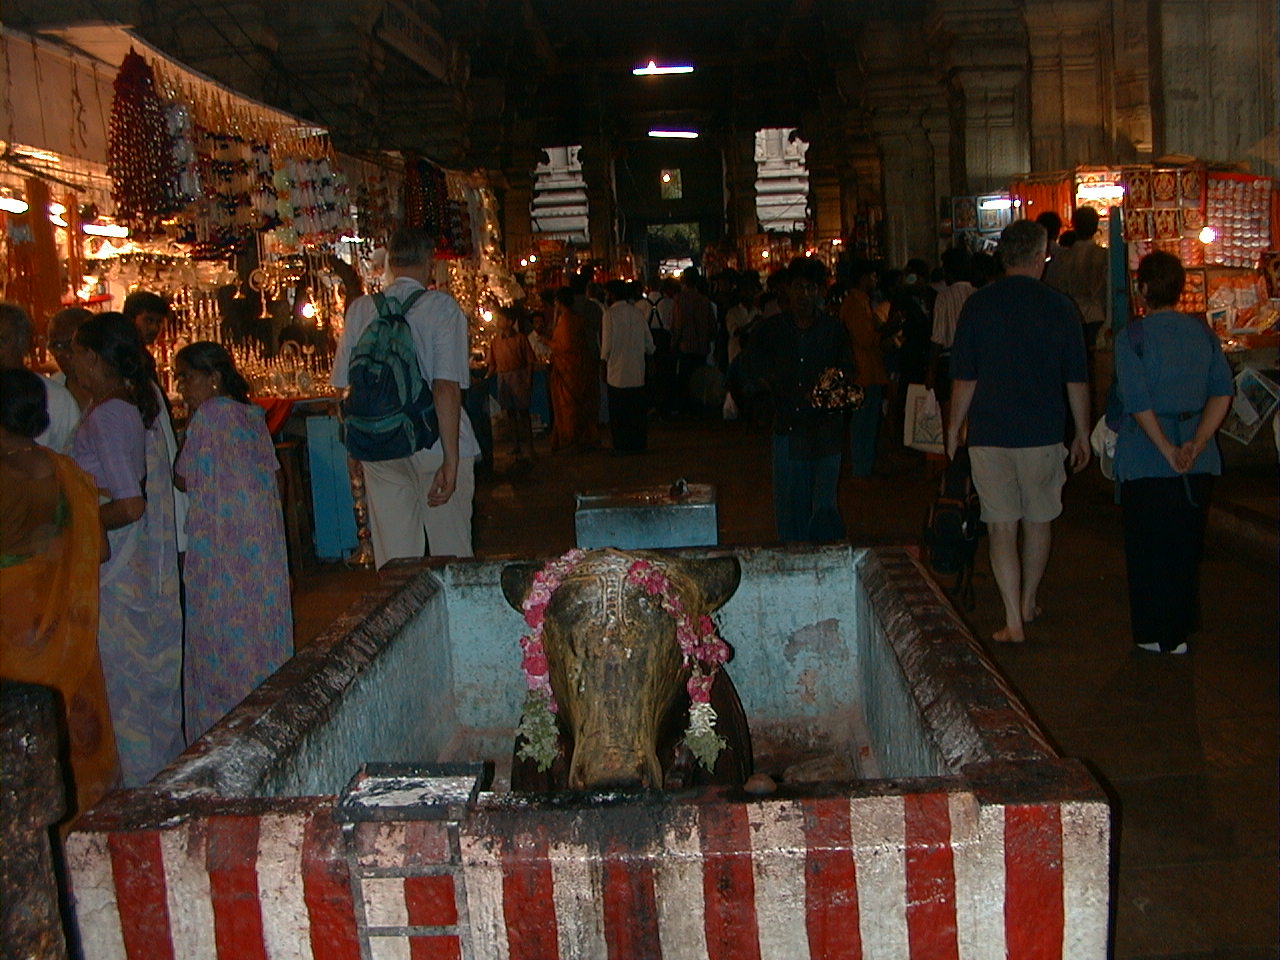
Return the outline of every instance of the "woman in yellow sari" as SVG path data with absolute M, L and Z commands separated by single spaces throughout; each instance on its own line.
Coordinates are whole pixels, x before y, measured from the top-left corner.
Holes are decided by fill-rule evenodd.
M 98 494 L 94 482 L 69 459 L 37 445 L 33 439 L 48 421 L 44 390 L 37 376 L 26 370 L 0 370 L 0 675 L 5 679 L 54 687 L 60 692 L 64 707 L 77 813 L 85 811 L 118 782 L 119 770 L 103 672 L 97 646 L 99 565 L 103 555 L 104 537 L 98 515 Z

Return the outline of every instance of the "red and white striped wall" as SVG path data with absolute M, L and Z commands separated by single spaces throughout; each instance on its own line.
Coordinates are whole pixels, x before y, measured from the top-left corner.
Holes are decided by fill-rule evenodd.
M 970 793 L 930 793 L 864 798 L 837 797 L 673 807 L 671 817 L 647 849 L 574 842 L 574 833 L 600 834 L 554 815 L 527 814 L 510 822 L 514 829 L 471 834 L 464 828 L 461 843 L 473 948 L 476 960 L 522 960 L 658 958 L 665 960 L 850 960 L 882 958 L 945 960 L 1101 960 L 1107 956 L 1109 813 L 1102 802 L 981 807 Z M 626 812 L 615 808 L 618 824 L 624 833 Z
M 849 960 L 887 958 L 942 960 L 1103 960 L 1107 955 L 1109 812 L 1104 801 L 980 803 L 971 792 L 932 792 L 885 796 L 623 804 L 599 807 L 483 806 L 461 822 L 367 822 L 342 830 L 324 801 L 261 815 L 228 814 L 198 817 L 152 829 L 73 833 L 66 844 L 85 956 L 98 960 L 636 960 Z
M 253 815 L 233 814 L 196 817 L 165 828 L 72 833 L 65 844 L 84 956 L 93 960 L 295 960 L 361 960 L 347 858 L 339 824 L 333 820 L 331 800 L 311 810 Z

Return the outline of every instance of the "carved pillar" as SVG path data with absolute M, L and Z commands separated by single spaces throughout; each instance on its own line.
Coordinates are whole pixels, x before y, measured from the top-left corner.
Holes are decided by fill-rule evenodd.
M 917 255 L 934 263 L 938 253 L 938 184 L 949 181 L 949 140 L 950 122 L 943 80 L 919 61 L 920 36 L 908 26 L 900 23 L 872 22 L 863 33 L 861 49 L 866 67 L 864 97 L 871 114 L 871 127 L 882 158 L 884 214 L 884 255 L 893 265 L 899 265 Z
M 1027 38 L 1017 0 L 938 0 L 928 25 L 930 43 L 962 98 L 963 116 L 961 125 L 968 192 L 977 192 L 1004 189 L 1012 178 L 1031 169 Z
M 593 136 L 584 139 L 580 153 L 588 201 L 588 215 L 591 258 L 612 267 L 615 263 L 617 250 L 616 221 L 616 197 L 613 158 L 609 140 L 603 137 Z
M 732 129 L 727 133 L 722 147 L 725 165 L 728 197 L 726 208 L 727 236 L 740 245 L 743 238 L 760 232 L 756 204 L 756 186 L 757 170 L 755 158 L 755 132 Z
M 1025 10 L 1030 59 L 1030 94 L 1034 109 L 1031 116 L 1031 168 L 1040 171 L 1064 169 L 1083 164 L 1100 164 L 1115 159 L 1112 148 L 1114 113 L 1113 63 L 1111 53 L 1111 4 L 1106 0 L 1079 0 L 1069 5 L 1048 0 L 1027 0 Z

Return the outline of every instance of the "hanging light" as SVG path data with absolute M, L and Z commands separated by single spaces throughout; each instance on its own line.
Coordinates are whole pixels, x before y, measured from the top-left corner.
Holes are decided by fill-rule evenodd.
M 681 65 L 659 66 L 652 58 L 645 66 L 633 68 L 632 73 L 636 76 L 654 76 L 693 73 L 695 68 L 691 65 Z
M 1217 239 L 1218 235 L 1216 230 L 1212 227 L 1207 225 L 1199 231 L 1198 238 L 1203 244 L 1213 244 Z
M 313 302 L 307 300 L 302 305 L 299 312 L 302 317 L 308 320 L 314 319 L 317 315 L 317 309 Z
M 130 232 L 129 228 L 123 225 L 109 224 L 86 223 L 81 225 L 81 230 L 85 235 L 99 236 L 111 238 L 125 238 L 129 236 Z
M 19 198 L 7 196 L 0 196 L 0 211 L 18 215 L 26 213 L 30 207 L 27 202 Z

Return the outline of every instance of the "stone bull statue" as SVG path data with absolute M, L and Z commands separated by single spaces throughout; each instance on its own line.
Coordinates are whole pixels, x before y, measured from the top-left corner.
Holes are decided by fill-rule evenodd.
M 739 698 L 722 664 L 732 653 L 715 632 L 709 616 L 732 596 L 740 580 L 737 558 L 686 559 L 654 552 L 606 550 L 573 552 L 545 566 L 521 562 L 504 567 L 500 582 L 510 606 L 523 611 L 534 632 L 524 638 L 526 671 L 536 703 L 539 675 L 559 736 L 560 751 L 544 770 L 530 761 L 524 738 L 518 739 L 512 789 L 530 791 L 565 789 L 650 788 L 676 789 L 699 784 L 741 784 L 751 773 L 750 735 Z M 707 734 L 686 736 L 696 703 L 708 703 L 715 714 L 713 741 L 720 747 L 708 769 L 696 760 L 689 743 L 705 746 Z M 547 731 L 553 720 L 545 714 Z

